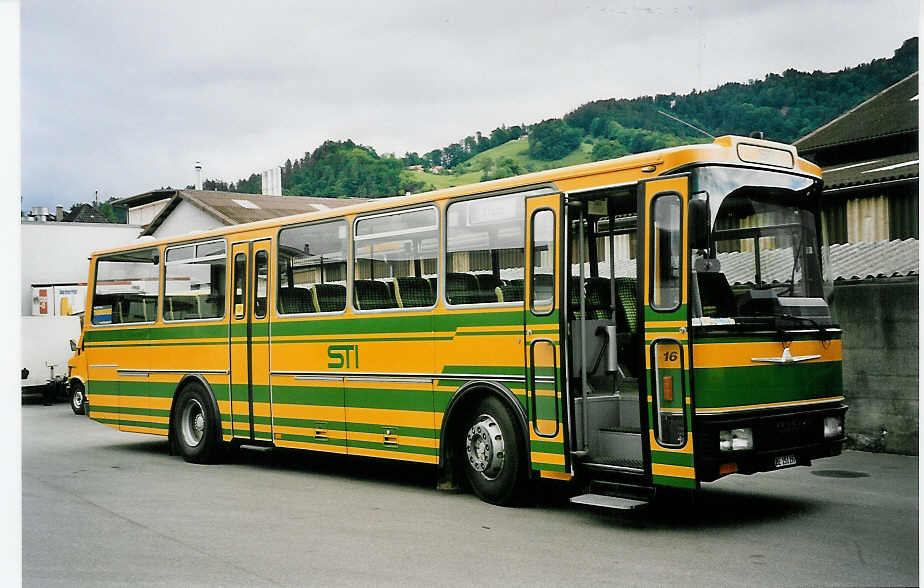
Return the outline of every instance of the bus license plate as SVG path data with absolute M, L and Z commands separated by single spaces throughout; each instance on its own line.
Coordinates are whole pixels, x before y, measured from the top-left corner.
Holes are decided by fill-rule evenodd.
M 789 454 L 791 455 L 786 455 L 776 456 L 774 459 L 774 468 L 782 468 L 797 465 L 797 459 L 795 455 Z

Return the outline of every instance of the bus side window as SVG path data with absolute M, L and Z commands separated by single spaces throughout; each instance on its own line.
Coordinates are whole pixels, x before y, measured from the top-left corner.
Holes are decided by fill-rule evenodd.
M 525 227 L 523 193 L 496 196 L 452 202 L 446 212 L 446 267 L 445 300 L 448 305 L 476 304 L 523 303 L 524 291 L 524 267 L 525 261 L 523 237 Z
M 280 231 L 278 242 L 276 308 L 280 315 L 326 312 L 342 312 L 346 309 L 347 224 L 344 219 L 316 224 L 286 227 Z
M 164 302 L 162 313 L 165 320 L 181 320 L 214 319 L 223 317 L 225 312 L 226 268 L 226 250 L 224 240 L 167 248 L 165 256 Z
M 429 279 L 437 275 L 437 262 L 439 247 L 439 216 L 435 206 L 395 213 L 361 218 L 355 224 L 354 252 L 353 305 L 358 310 L 371 310 L 417 308 L 429 308 L 436 303 L 436 294 Z
M 152 263 L 152 259 L 156 259 L 157 249 L 143 249 L 122 252 L 102 257 L 97 260 L 91 317 L 91 324 L 98 325 L 129 323 L 153 322 L 154 315 L 145 311 L 157 301 L 160 277 L 160 263 Z

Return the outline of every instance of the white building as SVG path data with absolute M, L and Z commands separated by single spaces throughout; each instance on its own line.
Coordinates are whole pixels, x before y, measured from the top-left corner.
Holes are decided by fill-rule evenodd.
M 114 205 L 127 208 L 127 219 L 130 224 L 143 225 L 142 235 L 149 235 L 157 238 L 188 234 L 193 231 L 202 231 L 232 225 L 311 212 L 317 212 L 354 204 L 367 200 L 362 198 L 329 198 L 261 195 L 241 193 L 198 190 L 180 190 L 171 189 L 153 191 L 118 200 Z
M 32 284 L 85 284 L 88 278 L 89 266 L 88 259 L 92 251 L 129 244 L 140 235 L 141 226 L 107 223 L 44 222 L 22 222 L 21 229 L 22 273 L 21 278 L 21 316 L 29 316 L 32 312 Z

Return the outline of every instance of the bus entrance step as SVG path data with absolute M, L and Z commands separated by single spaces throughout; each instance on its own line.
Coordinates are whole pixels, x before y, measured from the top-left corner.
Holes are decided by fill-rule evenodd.
M 635 510 L 649 505 L 647 501 L 630 498 L 621 497 L 596 494 L 585 494 L 573 497 L 569 500 L 575 504 L 594 507 L 618 510 Z

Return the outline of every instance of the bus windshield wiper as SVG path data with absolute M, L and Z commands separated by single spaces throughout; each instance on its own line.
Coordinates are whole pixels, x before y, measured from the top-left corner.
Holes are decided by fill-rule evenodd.
M 775 316 L 775 318 L 807 322 L 818 330 L 822 341 L 830 341 L 831 339 L 825 327 L 815 320 L 808 317 L 797 316 L 790 314 L 780 314 Z M 781 331 L 783 329 L 777 329 Z

